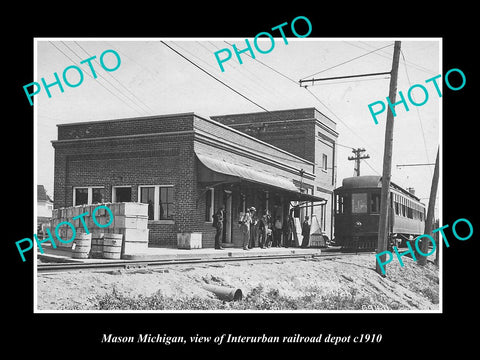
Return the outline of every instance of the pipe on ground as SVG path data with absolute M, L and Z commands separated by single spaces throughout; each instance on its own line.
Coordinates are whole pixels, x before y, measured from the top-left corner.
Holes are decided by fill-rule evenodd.
M 206 284 L 202 286 L 207 290 L 215 294 L 219 299 L 229 301 L 238 301 L 242 299 L 243 295 L 241 289 L 214 285 Z

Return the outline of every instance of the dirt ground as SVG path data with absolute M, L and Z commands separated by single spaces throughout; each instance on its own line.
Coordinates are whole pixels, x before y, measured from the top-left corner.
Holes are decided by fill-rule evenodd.
M 387 266 L 388 277 L 381 277 L 375 271 L 375 255 L 370 253 L 346 256 L 342 257 L 337 256 L 303 259 L 236 262 L 195 265 L 173 265 L 159 269 L 128 270 L 107 272 L 78 272 L 51 274 L 39 274 L 37 280 L 37 310 L 97 310 L 99 296 L 111 294 L 113 290 L 128 296 L 161 294 L 174 299 L 181 297 L 216 298 L 214 294 L 204 289 L 203 284 L 212 284 L 240 288 L 245 295 L 260 286 L 267 291 L 274 290 L 279 294 L 295 299 L 313 291 L 327 298 L 330 294 L 334 300 L 340 295 L 353 295 L 358 299 L 366 299 L 370 307 L 361 307 L 366 310 L 439 310 L 439 269 L 429 261 L 425 267 L 420 266 L 410 258 L 403 259 L 405 266 L 401 267 L 396 259 Z M 338 309 L 343 310 L 340 303 Z

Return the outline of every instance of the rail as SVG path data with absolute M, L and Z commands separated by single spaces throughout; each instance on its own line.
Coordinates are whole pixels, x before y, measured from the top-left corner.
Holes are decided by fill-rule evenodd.
M 101 272 L 119 270 L 131 270 L 151 268 L 173 265 L 206 264 L 211 263 L 237 262 L 246 261 L 263 261 L 287 259 L 300 259 L 298 258 L 310 259 L 320 257 L 333 257 L 355 255 L 354 253 L 330 252 L 318 254 L 294 254 L 263 256 L 253 256 L 222 258 L 195 258 L 183 259 L 161 260 L 127 260 L 106 262 L 84 263 L 59 263 L 37 264 L 37 274 L 77 271 L 94 271 Z

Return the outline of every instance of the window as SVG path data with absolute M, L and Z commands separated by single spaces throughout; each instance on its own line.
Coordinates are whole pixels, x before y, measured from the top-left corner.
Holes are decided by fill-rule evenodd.
M 324 154 L 322 156 L 322 170 L 327 171 L 327 156 L 328 155 Z
M 175 207 L 173 197 L 174 193 L 173 191 L 173 187 L 160 187 L 160 197 L 159 201 L 160 211 L 160 215 L 159 220 L 173 220 L 175 212 Z
M 102 203 L 104 202 L 104 188 L 92 188 L 92 199 L 91 203 L 93 204 Z
M 129 186 L 116 186 L 114 187 L 113 188 L 112 201 L 115 202 L 130 202 L 132 201 L 131 194 L 131 187 Z
M 105 202 L 105 189 L 102 187 L 75 187 L 73 194 L 73 206 L 81 205 L 101 203 Z
M 174 192 L 173 186 L 155 185 L 150 185 L 146 186 L 139 186 L 139 200 L 141 203 L 145 203 L 149 205 L 148 210 L 148 216 L 149 220 L 173 220 L 175 215 Z
M 367 193 L 352 193 L 352 213 L 367 213 Z
M 148 220 L 154 220 L 154 214 L 155 192 L 155 187 L 141 187 L 140 190 L 140 202 L 148 204 Z
M 342 195 L 337 194 L 336 199 L 336 213 L 339 214 L 344 214 L 344 196 Z
M 380 193 L 372 193 L 371 196 L 371 201 L 370 212 L 373 213 L 379 213 L 380 211 Z
M 88 188 L 76 188 L 74 191 L 74 206 L 88 204 L 88 192 L 89 192 Z
M 212 222 L 213 220 L 214 208 L 213 204 L 214 204 L 214 188 L 210 188 L 206 191 L 205 196 L 205 221 L 208 222 Z

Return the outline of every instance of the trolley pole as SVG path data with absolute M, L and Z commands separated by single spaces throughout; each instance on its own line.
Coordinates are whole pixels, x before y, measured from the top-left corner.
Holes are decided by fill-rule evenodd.
M 388 230 L 389 191 L 391 176 L 391 170 L 393 146 L 393 140 L 394 118 L 390 106 L 388 108 L 385 133 L 383 168 L 380 208 L 380 213 L 378 235 L 377 255 L 387 250 Z M 396 97 L 399 59 L 401 45 L 401 41 L 395 41 L 394 48 L 389 93 L 389 98 L 392 104 L 395 104 Z M 377 259 L 376 266 L 376 272 L 381 275 L 383 274 Z M 380 260 L 385 263 L 385 255 L 381 255 Z

